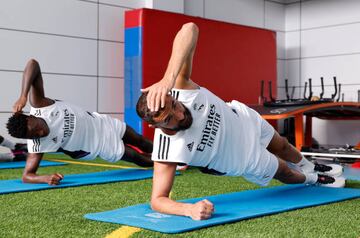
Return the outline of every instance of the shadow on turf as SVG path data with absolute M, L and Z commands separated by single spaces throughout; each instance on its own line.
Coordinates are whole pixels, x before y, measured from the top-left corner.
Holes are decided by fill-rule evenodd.
M 349 188 L 353 188 L 360 189 L 360 183 L 357 181 L 358 182 L 354 181 L 353 181 L 349 180 L 351 181 L 346 181 L 346 186 L 344 187 Z

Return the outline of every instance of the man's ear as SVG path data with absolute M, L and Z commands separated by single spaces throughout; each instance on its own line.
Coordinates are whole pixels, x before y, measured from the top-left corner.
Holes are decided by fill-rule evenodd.
M 147 125 L 151 128 L 157 128 L 157 126 L 153 124 L 149 124 Z

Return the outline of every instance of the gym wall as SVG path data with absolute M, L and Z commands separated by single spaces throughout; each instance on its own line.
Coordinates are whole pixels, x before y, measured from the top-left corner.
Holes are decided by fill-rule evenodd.
M 276 31 L 277 43 L 278 96 L 283 97 L 283 80 L 286 76 L 297 89 L 296 93 L 301 94 L 300 79 L 305 80 L 310 74 L 314 79 L 324 72 L 328 72 L 330 78 L 334 73 L 344 83 L 345 100 L 356 100 L 356 95 L 346 97 L 360 88 L 359 71 L 358 31 L 359 27 L 359 1 L 335 1 L 309 0 L 301 2 L 296 0 L 170 0 L 54 0 L 5 0 L 1 1 L 0 22 L 1 55 L 0 60 L 0 134 L 10 138 L 5 129 L 5 123 L 11 114 L 11 107 L 19 92 L 22 71 L 27 60 L 32 57 L 40 60 L 44 74 L 47 96 L 70 101 L 89 110 L 96 110 L 123 119 L 124 105 L 123 74 L 123 37 L 124 11 L 144 7 L 182 13 L 193 16 L 268 29 Z M 314 135 L 321 143 L 356 143 L 359 139 L 356 128 L 360 128 L 359 122 L 325 121 L 314 120 Z M 344 137 L 350 140 L 343 141 Z
M 141 133 L 152 139 L 153 132 L 136 114 L 135 110 L 137 101 L 140 95 L 140 89 L 147 87 L 157 82 L 162 78 L 165 71 L 171 54 L 173 39 L 184 23 L 193 22 L 199 27 L 199 36 L 193 63 L 191 79 L 201 86 L 206 87 L 225 101 L 238 100 L 247 104 L 257 104 L 260 91 L 261 80 L 271 81 L 273 85 L 273 92 L 276 97 L 276 36 L 275 32 L 258 28 L 226 23 L 219 21 L 210 20 L 162 11 L 150 9 L 139 9 L 125 12 L 125 122 Z
M 253 0 L 232 1 L 186 0 L 75 0 L 2 0 L 0 14 L 0 37 L 1 41 L 0 50 L 1 54 L 0 59 L 0 134 L 15 141 L 19 141 L 8 135 L 4 125 L 11 114 L 11 107 L 19 95 L 22 72 L 28 59 L 33 58 L 38 59 L 44 72 L 45 88 L 47 96 L 69 101 L 91 111 L 99 111 L 118 118 L 123 119 L 124 107 L 124 47 L 124 11 L 144 7 L 164 10 L 226 21 L 246 25 L 277 30 L 277 36 L 283 35 L 284 19 L 284 5 L 275 1 Z M 279 42 L 278 52 L 284 50 L 283 36 Z M 226 12 L 231 6 L 235 6 L 236 12 Z M 5 150 L 0 146 L 0 152 Z M 29 110 L 28 106 L 25 111 Z
M 360 59 L 360 17 L 359 13 L 360 5 L 360 1 L 334 1 L 311 0 L 309 1 L 295 1 L 285 6 L 286 17 L 285 21 L 286 25 L 285 29 L 286 41 L 286 56 L 284 61 L 285 77 L 290 80 L 289 84 L 297 86 L 296 95 L 298 97 L 303 95 L 304 85 L 308 78 L 312 78 L 313 90 L 315 95 L 319 95 L 321 91 L 320 82 L 320 77 L 324 76 L 325 90 L 324 97 L 330 97 L 334 93 L 333 76 L 337 76 L 337 81 L 342 84 L 341 92 L 345 94 L 344 101 L 358 101 L 357 91 L 360 90 L 360 69 L 359 65 Z M 317 139 L 321 144 L 357 144 L 360 140 L 360 120 L 346 121 L 328 121 L 313 118 L 313 137 Z M 278 96 L 284 98 L 284 83 L 282 79 L 278 83 Z

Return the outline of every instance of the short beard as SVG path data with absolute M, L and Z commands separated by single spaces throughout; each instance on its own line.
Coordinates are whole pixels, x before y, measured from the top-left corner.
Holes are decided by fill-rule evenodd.
M 175 128 L 173 129 L 177 131 L 189 129 L 191 127 L 193 120 L 191 113 L 188 108 L 184 106 L 185 111 L 184 114 L 184 119 L 181 121 L 180 122 L 177 128 Z

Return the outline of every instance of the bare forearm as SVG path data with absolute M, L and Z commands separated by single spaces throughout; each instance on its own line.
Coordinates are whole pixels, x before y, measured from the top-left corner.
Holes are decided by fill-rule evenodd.
M 152 209 L 162 213 L 177 215 L 184 216 L 191 216 L 191 212 L 190 211 L 192 204 L 183 203 L 177 202 L 166 197 L 159 197 L 161 198 L 152 199 L 151 204 Z
M 31 87 L 35 82 L 35 80 L 39 78 L 38 76 L 40 72 L 40 68 L 38 63 L 36 60 L 32 59 L 27 63 L 23 75 L 22 84 L 21 97 L 26 97 L 26 99 L 28 95 Z
M 41 175 L 41 176 L 34 173 L 24 173 L 22 177 L 22 181 L 25 183 L 47 183 L 47 181 L 48 175 Z
M 164 78 L 175 80 L 179 73 L 186 60 L 193 51 L 196 46 L 198 35 L 198 29 L 196 25 L 192 23 L 188 23 L 183 25 L 182 29 L 178 32 L 175 38 L 173 45 L 172 52 L 165 75 L 169 76 Z

